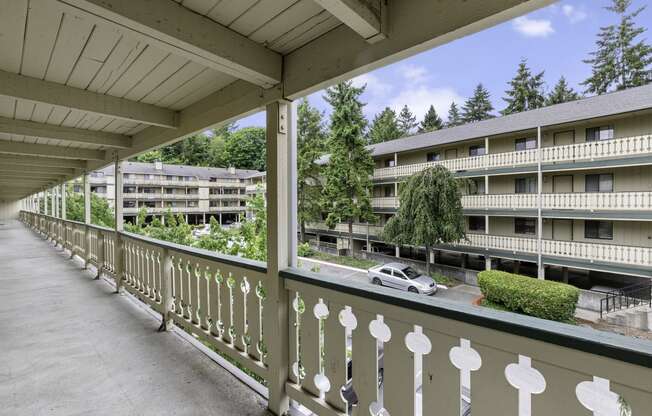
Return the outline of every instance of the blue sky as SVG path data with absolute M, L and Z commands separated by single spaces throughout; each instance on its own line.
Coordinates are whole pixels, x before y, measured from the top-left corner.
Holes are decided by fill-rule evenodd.
M 582 62 L 595 47 L 596 35 L 601 27 L 615 22 L 616 15 L 602 8 L 611 2 L 607 0 L 565 0 L 505 23 L 363 75 L 353 79 L 357 85 L 368 85 L 362 98 L 367 104 L 364 111 L 369 121 L 387 105 L 397 111 L 406 103 L 420 120 L 429 106 L 433 104 L 440 115 L 445 118 L 450 102 L 455 101 L 460 105 L 472 92 L 477 83 L 482 82 L 491 93 L 492 101 L 498 111 L 504 107 L 503 97 L 508 81 L 512 78 L 521 59 L 525 58 L 533 72 L 545 70 L 546 90 L 551 89 L 562 74 L 577 91 L 584 91 L 580 84 L 590 73 L 590 67 Z M 633 7 L 648 6 L 637 18 L 637 24 L 645 26 L 648 30 L 643 36 L 652 44 L 652 31 L 648 22 L 652 22 L 652 0 L 634 0 Z M 260 113 L 241 120 L 237 123 L 239 127 L 264 125 L 264 114 Z M 323 92 L 317 92 L 308 97 L 311 104 L 329 114 L 330 109 L 323 99 Z

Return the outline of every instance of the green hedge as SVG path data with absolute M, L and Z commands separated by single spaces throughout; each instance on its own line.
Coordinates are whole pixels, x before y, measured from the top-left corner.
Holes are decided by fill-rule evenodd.
M 502 305 L 512 312 L 521 313 L 545 319 L 566 322 L 573 322 L 575 310 L 579 297 L 579 289 L 569 285 L 552 281 L 540 280 L 535 278 L 493 270 L 479 272 L 478 277 L 478 282 L 481 290 L 487 301 Z

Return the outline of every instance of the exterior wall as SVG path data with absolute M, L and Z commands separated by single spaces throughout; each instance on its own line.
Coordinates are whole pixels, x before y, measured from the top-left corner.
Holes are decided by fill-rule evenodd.
M 0 201 L 0 221 L 5 221 L 15 219 L 17 219 L 19 214 L 20 208 L 20 201 Z

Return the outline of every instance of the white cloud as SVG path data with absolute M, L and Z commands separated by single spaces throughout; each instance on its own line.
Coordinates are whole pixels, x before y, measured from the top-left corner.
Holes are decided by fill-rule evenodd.
M 568 19 L 572 24 L 577 23 L 582 21 L 587 18 L 587 13 L 583 10 L 581 10 L 572 5 L 564 4 L 561 9 L 563 13 Z
M 550 20 L 544 19 L 533 19 L 526 16 L 522 16 L 513 20 L 513 26 L 516 31 L 528 37 L 546 37 L 554 33 L 554 29 Z
M 427 80 L 429 72 L 427 68 L 419 65 L 406 64 L 399 67 L 399 71 L 404 78 L 409 82 L 421 83 Z
M 366 85 L 365 93 L 375 97 L 384 97 L 388 95 L 392 91 L 393 87 L 390 83 L 386 82 L 377 76 L 373 74 L 367 73 L 368 74 L 363 74 L 352 79 L 353 85 L 357 87 L 361 87 Z
M 417 118 L 418 122 L 422 120 L 430 105 L 433 105 L 439 116 L 445 119 L 450 106 L 453 101 L 460 105 L 465 99 L 457 93 L 452 87 L 430 87 L 426 85 L 415 85 L 402 89 L 400 93 L 392 98 L 387 104 L 391 108 L 398 113 L 404 105 L 407 105 Z

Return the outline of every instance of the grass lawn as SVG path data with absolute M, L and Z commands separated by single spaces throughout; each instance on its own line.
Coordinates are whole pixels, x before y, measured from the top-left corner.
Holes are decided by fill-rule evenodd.
M 431 272 L 431 278 L 433 278 L 437 284 L 446 286 L 450 288 L 450 287 L 454 287 L 463 283 L 457 280 L 440 274 L 439 273 Z
M 381 263 L 375 261 L 350 257 L 346 256 L 338 256 L 316 251 L 311 255 L 306 257 L 313 259 L 332 263 L 361 269 L 367 269 Z

